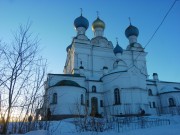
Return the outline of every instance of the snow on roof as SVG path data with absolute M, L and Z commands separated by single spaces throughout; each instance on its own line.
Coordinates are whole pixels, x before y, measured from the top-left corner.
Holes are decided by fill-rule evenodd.
M 162 94 L 162 93 L 175 92 L 180 92 L 180 89 L 176 87 L 170 86 L 165 86 L 161 89 L 160 89 L 159 93 Z

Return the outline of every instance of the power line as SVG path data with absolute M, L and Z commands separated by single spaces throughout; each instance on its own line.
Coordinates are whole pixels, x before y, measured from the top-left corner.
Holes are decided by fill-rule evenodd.
M 154 32 L 144 47 L 144 49 L 147 47 L 154 37 L 157 32 L 164 22 L 170 12 L 176 3 L 176 2 L 180 0 L 174 0 L 173 4 L 171 6 L 167 12 L 158 26 L 155 30 Z M 140 52 L 134 60 L 134 61 L 137 60 L 138 57 L 140 56 L 142 52 Z M 118 76 L 108 82 L 108 83 L 111 82 L 119 77 L 121 75 L 118 75 Z M 129 64 L 133 66 L 130 66 L 127 70 L 127 71 L 133 67 L 134 65 L 131 64 L 133 63 Z
M 155 35 L 162 25 L 170 12 L 174 6 L 177 1 L 178 1 L 180 0 L 175 0 L 167 12 L 158 26 L 148 41 L 144 47 L 144 49 L 147 47 L 154 37 Z M 140 52 L 134 60 L 138 60 L 136 59 L 140 56 L 142 52 Z M 132 66 L 128 68 L 128 70 L 133 67 L 134 66 Z
M 144 48 L 148 47 L 147 46 L 151 41 L 161 26 L 167 17 L 170 12 L 174 6 L 175 4 L 178 0 L 175 0 L 167 12 L 163 18 L 161 22 L 158 26 L 155 31 L 150 38 Z

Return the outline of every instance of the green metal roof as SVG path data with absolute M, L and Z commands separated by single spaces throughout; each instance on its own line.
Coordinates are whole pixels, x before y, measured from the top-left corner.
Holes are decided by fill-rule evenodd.
M 73 81 L 69 80 L 63 80 L 55 84 L 55 86 L 72 86 L 81 87 L 79 84 Z

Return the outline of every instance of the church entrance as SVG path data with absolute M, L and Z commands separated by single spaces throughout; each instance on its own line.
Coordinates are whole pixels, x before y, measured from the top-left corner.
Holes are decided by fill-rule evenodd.
M 92 97 L 91 100 L 91 116 L 95 116 L 98 115 L 98 99 L 96 97 Z

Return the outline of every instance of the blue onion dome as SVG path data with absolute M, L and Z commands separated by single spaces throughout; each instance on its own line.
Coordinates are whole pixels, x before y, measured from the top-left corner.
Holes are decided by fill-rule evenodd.
M 66 49 L 67 53 L 70 48 L 71 50 L 72 45 L 71 43 Z
M 139 33 L 139 32 L 138 28 L 130 24 L 130 26 L 125 30 L 125 34 L 127 38 L 130 36 L 134 36 L 138 37 Z
M 76 29 L 79 27 L 84 27 L 86 30 L 89 26 L 89 22 L 86 18 L 82 16 L 82 13 L 81 16 L 77 17 L 74 21 L 74 25 Z
M 100 28 L 105 29 L 105 24 L 98 16 L 97 18 L 92 24 L 92 28 L 93 32 L 96 28 Z
M 122 54 L 123 53 L 123 49 L 120 47 L 118 43 L 117 44 L 113 51 L 115 53 L 113 54 L 121 53 Z

